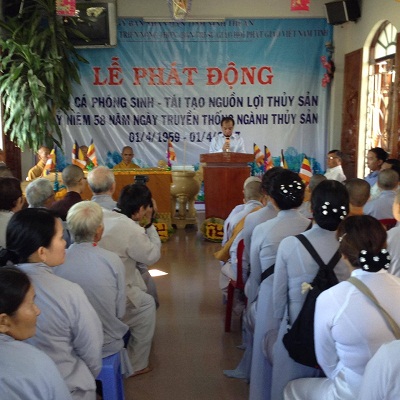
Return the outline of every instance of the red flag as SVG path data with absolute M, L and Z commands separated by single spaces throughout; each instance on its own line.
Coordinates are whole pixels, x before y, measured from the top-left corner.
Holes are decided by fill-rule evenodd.
M 310 181 L 310 180 L 313 175 L 310 163 L 307 157 L 305 156 L 303 160 L 302 164 L 300 168 L 299 175 L 305 184 L 306 185 L 308 185 Z
M 80 168 L 84 169 L 86 165 L 86 160 L 85 162 L 83 154 L 78 145 L 77 141 L 75 141 L 73 146 L 72 153 L 72 164 L 75 165 L 79 166 Z
M 274 165 L 273 161 L 272 156 L 267 146 L 264 146 L 264 161 L 265 171 L 266 171 L 274 167 Z
M 96 168 L 98 165 L 97 159 L 96 152 L 93 140 L 92 138 L 90 144 L 88 148 L 87 156 L 91 161 Z
M 291 0 L 291 11 L 309 11 L 309 6 L 310 0 Z
M 254 156 L 256 164 L 260 167 L 264 164 L 264 153 L 263 155 L 259 147 L 255 143 L 253 144 Z

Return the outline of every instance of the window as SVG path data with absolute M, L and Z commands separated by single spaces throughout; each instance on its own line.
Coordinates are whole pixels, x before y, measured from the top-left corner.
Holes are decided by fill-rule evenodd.
M 395 95 L 394 91 L 395 73 L 394 63 L 396 51 L 396 40 L 397 30 L 392 24 L 387 21 L 380 26 L 371 44 L 368 77 L 367 113 L 365 147 L 365 152 L 374 147 L 381 147 L 390 153 L 392 152 L 393 126 L 396 113 L 394 108 L 395 104 Z M 364 176 L 369 173 L 366 163 Z

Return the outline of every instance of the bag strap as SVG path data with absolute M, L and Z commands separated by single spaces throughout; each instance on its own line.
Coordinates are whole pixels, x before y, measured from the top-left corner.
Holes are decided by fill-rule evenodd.
M 329 264 L 325 264 L 315 249 L 309 241 L 303 234 L 298 234 L 300 235 L 296 235 L 296 237 L 303 245 L 308 251 L 315 261 L 316 261 L 320 268 L 324 268 L 333 269 L 339 261 L 341 258 L 341 256 L 338 250 L 335 253 L 328 263 Z
M 370 299 L 381 312 L 384 318 L 389 325 L 396 339 L 400 339 L 400 328 L 393 318 L 390 315 L 380 304 L 374 295 L 368 287 L 360 280 L 352 276 L 347 280 L 351 283 L 366 296 Z
M 274 273 L 274 270 L 275 264 L 272 264 L 272 265 L 262 272 L 261 277 L 261 282 L 262 282 Z
M 261 282 L 262 282 L 267 278 L 273 274 L 274 274 L 274 271 L 275 263 L 262 272 L 261 277 Z M 317 254 L 312 246 L 304 236 L 305 241 L 307 241 L 308 245 L 311 246 L 311 251 L 314 251 L 317 257 L 319 257 L 319 255 Z M 312 228 L 312 220 L 308 226 L 307 225 L 306 231 Z M 308 246 L 306 245 L 305 245 L 306 247 Z M 302 234 L 298 235 L 299 236 Z M 307 249 L 309 249 L 308 247 Z M 321 261 L 322 263 L 322 260 Z

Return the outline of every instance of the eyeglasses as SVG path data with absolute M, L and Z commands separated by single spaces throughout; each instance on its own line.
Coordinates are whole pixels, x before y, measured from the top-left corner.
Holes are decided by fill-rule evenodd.
M 340 157 L 334 156 L 327 156 L 327 159 L 332 160 Z

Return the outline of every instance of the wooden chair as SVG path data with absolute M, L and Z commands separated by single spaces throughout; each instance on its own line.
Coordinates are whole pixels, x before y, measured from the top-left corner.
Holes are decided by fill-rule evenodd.
M 237 280 L 235 281 L 231 279 L 228 286 L 227 293 L 226 313 L 225 318 L 225 332 L 230 332 L 231 328 L 231 321 L 232 313 L 234 298 L 234 293 L 235 289 L 243 291 L 244 289 L 244 285 L 242 273 L 242 263 L 244 247 L 244 241 L 245 240 L 241 239 L 238 244 L 237 251 Z
M 393 218 L 394 219 L 390 218 L 391 219 L 380 219 L 379 221 L 383 224 L 387 231 L 388 231 L 392 228 L 396 226 L 397 222 L 397 220 Z

